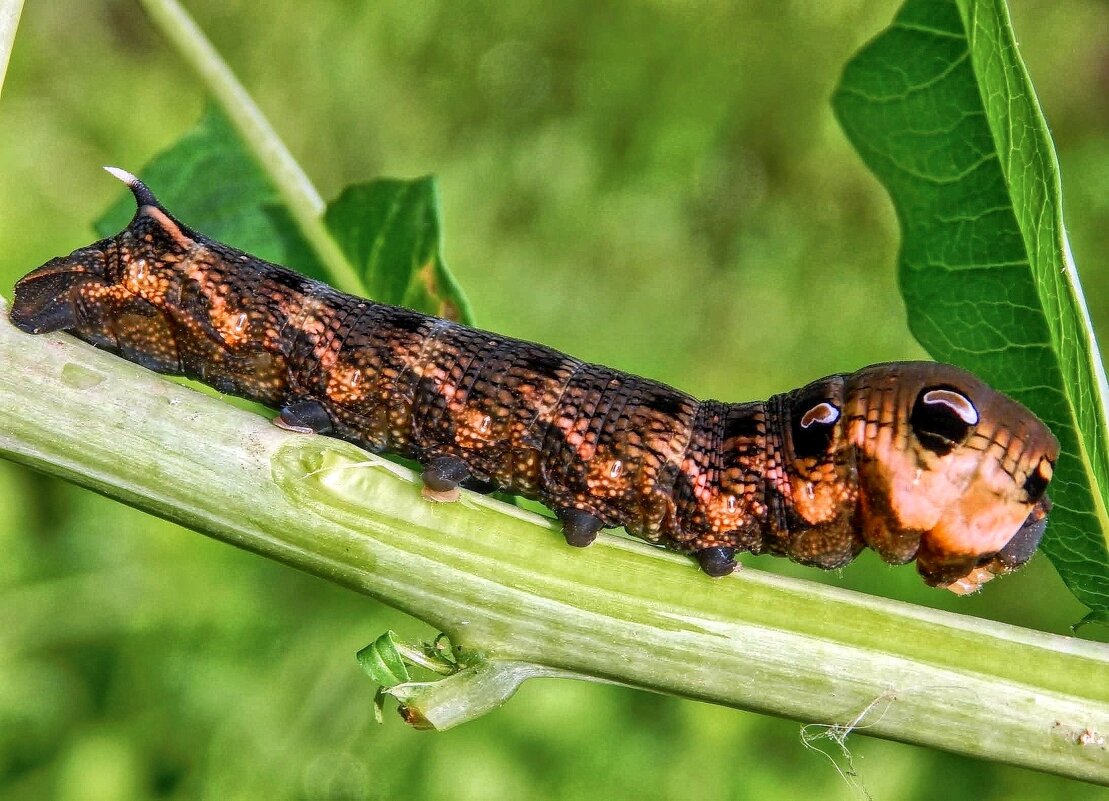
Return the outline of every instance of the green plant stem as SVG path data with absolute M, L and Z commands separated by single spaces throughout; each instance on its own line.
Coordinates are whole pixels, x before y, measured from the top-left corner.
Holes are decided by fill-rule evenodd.
M 525 675 L 576 675 L 828 725 L 856 724 L 866 733 L 1109 784 L 1109 647 L 915 606 L 748 570 L 726 580 L 708 580 L 685 558 L 609 535 L 583 551 L 566 549 L 549 520 L 468 492 L 458 503 L 436 504 L 422 499 L 415 474 L 337 440 L 286 433 L 259 416 L 244 412 L 61 335 L 33 337 L 13 329 L 0 305 L 0 454 L 67 479 L 222 540 L 332 580 L 415 615 L 447 633 L 455 645 L 463 645 L 467 669 L 450 683 L 404 687 L 445 726 L 466 720 L 501 702 Z
M 463 723 L 498 707 L 511 697 L 524 681 L 534 678 L 587 678 L 577 673 L 549 668 L 529 662 L 518 662 L 493 659 L 482 659 L 444 679 L 428 682 L 412 682 L 396 686 L 386 691 L 399 701 L 402 716 L 413 726 L 420 729 L 444 730 Z
M 294 158 L 255 102 L 195 22 L 175 0 L 139 0 L 153 23 L 201 79 L 276 187 L 297 225 L 330 275 L 331 283 L 347 293 L 364 294 L 364 287 L 357 273 L 327 228 L 323 218 L 326 205 L 306 174 Z
M 0 93 L 2 90 L 23 6 L 23 0 L 0 0 Z

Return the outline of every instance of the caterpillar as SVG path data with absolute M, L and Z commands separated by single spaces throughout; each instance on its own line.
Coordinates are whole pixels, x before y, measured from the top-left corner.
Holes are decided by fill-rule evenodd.
M 426 495 L 451 501 L 462 487 L 485 492 L 498 490 L 539 500 L 556 512 L 569 545 L 586 547 L 605 527 L 621 527 L 636 537 L 694 556 L 705 573 L 717 578 L 733 571 L 737 552 L 772 553 L 824 569 L 843 567 L 868 546 L 890 564 L 913 562 L 925 583 L 963 593 L 1030 560 L 1045 530 L 1050 504 L 1046 491 L 1060 447 L 1049 429 L 1027 409 L 960 368 L 929 362 L 886 363 L 824 378 L 761 402 L 700 401 L 665 384 L 573 358 L 553 349 L 353 296 L 205 237 L 176 219 L 136 176 L 108 167 L 134 194 L 138 211 L 121 233 L 47 262 L 18 281 L 10 318 L 22 331 L 37 334 L 62 330 L 159 373 L 182 375 L 280 410 L 274 422 L 293 431 L 331 435 L 378 453 L 395 453 L 421 463 Z

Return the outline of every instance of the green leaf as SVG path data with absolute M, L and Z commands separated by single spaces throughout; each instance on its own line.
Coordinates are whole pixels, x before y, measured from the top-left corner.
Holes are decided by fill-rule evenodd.
M 391 687 L 410 681 L 410 675 L 395 642 L 395 632 L 389 630 L 356 654 L 358 662 L 375 683 L 385 688 Z
M 1094 610 L 1109 610 L 1109 515 L 1105 509 L 1109 475 L 1106 400 L 1109 390 L 1064 231 L 1057 161 L 1045 122 L 1019 54 L 1003 0 L 907 0 L 890 27 L 861 50 L 847 66 L 833 102 L 841 124 L 861 156 L 891 194 L 901 225 L 900 279 L 913 333 L 935 358 L 965 367 L 1034 410 L 1052 429 L 1063 447 L 1050 492 L 1055 504 L 1043 548 L 1077 598 Z
M 1071 626 L 1072 633 L 1077 634 L 1079 630 L 1089 625 L 1109 626 L 1109 612 L 1098 609 L 1090 612 L 1080 620 Z
M 175 216 L 206 235 L 267 260 L 288 266 L 320 280 L 334 283 L 293 220 L 273 182 L 251 154 L 221 110 L 211 106 L 196 127 L 146 165 L 140 176 Z M 427 313 L 473 322 L 469 304 L 441 257 L 438 198 L 434 178 L 424 177 L 411 181 L 381 180 L 349 187 L 326 209 L 325 224 L 348 258 L 358 266 L 362 283 L 361 292 L 376 301 L 404 305 Z M 134 203 L 128 192 L 94 225 L 103 237 L 123 228 L 134 213 Z
M 411 181 L 381 180 L 350 186 L 329 206 L 325 218 L 326 223 L 359 273 L 371 296 L 384 302 L 416 308 L 450 319 L 472 322 L 472 314 L 468 303 L 442 259 L 437 186 L 434 177 L 426 176 Z

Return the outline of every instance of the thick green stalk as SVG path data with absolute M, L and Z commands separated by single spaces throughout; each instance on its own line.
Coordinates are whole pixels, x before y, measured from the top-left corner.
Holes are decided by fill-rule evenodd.
M 718 582 L 702 576 L 689 560 L 614 536 L 603 536 L 593 548 L 570 552 L 545 519 L 468 492 L 458 504 L 425 502 L 413 473 L 333 439 L 285 433 L 263 420 L 60 335 L 32 337 L 13 329 L 0 302 L 0 454 L 86 486 L 204 533 L 343 584 L 426 620 L 463 646 L 464 671 L 439 683 L 396 687 L 416 723 L 443 728 L 468 719 L 501 702 L 528 676 L 555 675 L 598 679 L 827 725 L 857 725 L 866 733 L 1109 784 L 1109 647 L 918 607 L 750 570 Z
M 142 6 L 161 33 L 198 75 L 275 186 L 301 232 L 329 273 L 333 285 L 348 293 L 364 294 L 364 287 L 357 273 L 326 226 L 323 217 L 326 205 L 306 174 L 294 158 L 257 105 L 202 31 L 176 0 L 141 0 Z
M 0 92 L 2 89 L 23 5 L 23 0 L 0 0 Z

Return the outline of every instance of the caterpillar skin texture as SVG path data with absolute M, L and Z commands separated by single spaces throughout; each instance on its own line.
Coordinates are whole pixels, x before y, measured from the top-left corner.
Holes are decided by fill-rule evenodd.
M 1054 436 L 1032 413 L 961 369 L 931 362 L 877 364 L 849 375 L 834 375 L 759 403 L 702 402 L 665 384 L 574 359 L 552 349 L 352 296 L 207 238 L 175 219 L 134 175 L 111 170 L 131 187 L 139 208 L 125 231 L 40 266 L 17 283 L 11 320 L 30 334 L 62 330 L 158 372 L 189 376 L 220 390 L 282 409 L 277 422 L 293 430 L 330 434 L 368 449 L 411 457 L 424 465 L 425 488 L 440 499 L 456 493 L 459 485 L 486 491 L 496 489 L 537 499 L 557 511 L 570 544 L 587 545 L 602 527 L 623 526 L 630 534 L 695 556 L 710 576 L 731 572 L 736 552 L 773 553 L 829 570 L 846 564 L 868 545 L 890 564 L 914 561 L 925 582 L 963 593 L 1028 561 L 1038 545 L 1051 507 L 1045 493 L 1059 449 Z

